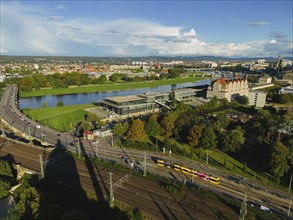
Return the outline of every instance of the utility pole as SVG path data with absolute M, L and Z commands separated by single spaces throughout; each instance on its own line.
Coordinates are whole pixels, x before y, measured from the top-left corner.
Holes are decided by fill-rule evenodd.
M 41 175 L 42 180 L 45 176 L 44 168 L 44 164 L 43 160 L 42 155 L 39 155 L 40 161 Z
M 97 142 L 95 148 L 96 157 L 98 157 L 97 144 L 98 146 Z
M 109 186 L 110 190 L 110 194 L 109 203 L 110 207 L 113 207 L 114 203 L 112 202 L 114 202 L 113 191 L 112 176 L 112 174 L 113 173 L 109 172 L 110 178 L 110 182 L 109 180 L 110 188 Z
M 146 153 L 144 153 L 144 169 L 143 176 L 146 176 Z
M 29 135 L 29 140 L 31 146 L 32 144 L 31 134 L 30 127 L 28 127 Z
M 292 176 L 293 174 L 291 174 L 289 186 L 288 190 L 289 196 L 290 194 L 291 187 L 292 181 Z
M 80 140 L 78 138 L 78 156 L 79 160 L 81 157 L 81 153 Z
M 292 195 L 290 201 L 290 202 L 288 210 L 288 217 L 290 217 L 290 213 L 292 201 Z
M 244 220 L 245 218 L 246 213 L 247 215 L 247 207 L 246 200 L 247 196 L 245 191 L 244 201 L 242 202 L 240 211 L 239 220 Z
M 113 132 L 111 135 L 111 145 L 113 148 L 114 143 L 113 136 Z

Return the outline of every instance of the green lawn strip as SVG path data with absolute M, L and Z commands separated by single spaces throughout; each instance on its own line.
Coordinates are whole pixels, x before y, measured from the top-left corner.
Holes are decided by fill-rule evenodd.
M 84 109 L 92 107 L 96 107 L 95 106 L 94 104 L 81 104 L 79 105 L 74 105 L 59 107 L 42 108 L 34 109 L 24 109 L 23 112 L 29 116 L 31 118 L 38 121 L 43 124 L 61 131 L 66 131 L 71 129 L 79 122 L 84 120 L 84 116 L 87 112 Z
M 94 85 L 89 85 L 85 86 L 55 89 L 51 88 L 42 88 L 39 90 L 32 90 L 31 92 L 27 92 L 21 91 L 20 93 L 20 97 L 44 96 L 47 95 L 58 95 L 65 94 L 84 93 L 94 92 L 105 91 L 111 91 L 120 90 L 135 89 L 149 87 L 153 87 L 167 85 L 182 83 L 197 81 L 206 79 L 207 78 L 199 77 L 188 77 L 182 78 L 169 79 L 166 79 L 154 81 L 139 82 L 127 83 L 106 84 Z

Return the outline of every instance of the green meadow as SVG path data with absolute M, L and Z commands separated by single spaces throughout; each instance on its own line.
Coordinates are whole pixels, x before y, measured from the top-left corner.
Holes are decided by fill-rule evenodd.
M 74 128 L 78 122 L 80 122 L 84 120 L 84 116 L 87 112 L 83 109 L 94 107 L 97 107 L 93 104 L 81 104 L 77 105 L 73 105 L 60 107 L 49 107 L 45 108 L 29 109 L 24 109 L 23 112 L 31 118 L 45 125 L 56 129 L 62 131 L 66 131 L 70 130 Z
M 143 88 L 148 87 L 152 87 L 168 85 L 175 84 L 191 82 L 202 80 L 206 79 L 207 78 L 193 76 L 189 77 L 189 76 L 184 78 L 180 77 L 173 79 L 166 79 L 151 81 L 140 82 L 124 83 L 117 83 L 92 85 L 71 87 L 69 88 L 62 88 L 58 89 L 50 88 L 42 88 L 39 90 L 33 90 L 29 92 L 20 91 L 20 97 L 31 97 L 35 96 L 56 95 L 67 94 L 82 93 L 86 93 L 104 91 L 112 91 L 123 90 Z

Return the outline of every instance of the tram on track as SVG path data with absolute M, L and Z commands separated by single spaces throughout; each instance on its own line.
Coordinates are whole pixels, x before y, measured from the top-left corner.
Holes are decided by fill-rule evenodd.
M 220 178 L 216 176 L 210 175 L 203 172 L 198 171 L 175 163 L 173 164 L 169 162 L 167 162 L 161 159 L 157 159 L 156 162 L 156 164 L 160 167 L 165 167 L 174 169 L 174 170 L 185 174 L 194 177 L 196 177 L 202 180 L 207 181 L 208 181 L 213 184 L 219 185 L 220 183 Z

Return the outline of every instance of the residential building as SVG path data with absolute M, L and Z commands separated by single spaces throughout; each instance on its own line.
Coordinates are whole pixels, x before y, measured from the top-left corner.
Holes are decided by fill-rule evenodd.
M 263 91 L 257 90 L 253 91 L 249 91 L 248 95 L 249 103 L 250 106 L 263 107 L 265 106 L 267 93 Z
M 112 129 L 108 128 L 99 128 L 101 129 L 97 129 L 93 131 L 93 135 L 97 137 L 104 137 L 111 136 L 112 134 Z
M 248 96 L 248 90 L 249 92 L 248 86 L 248 82 L 246 78 L 242 78 L 236 77 L 233 79 L 227 79 L 223 74 L 222 78 L 212 81 L 211 85 L 208 88 L 207 94 L 207 98 L 212 98 L 215 96 L 220 99 L 224 99 L 225 98 L 229 101 L 233 100 L 233 98 L 239 96 L 244 96 L 242 95 Z
M 293 84 L 293 71 L 288 71 L 283 77 L 282 79 L 287 81 L 288 83 Z
M 93 132 L 91 131 L 85 130 L 83 133 L 83 138 L 86 140 L 93 140 L 94 138 Z
M 259 84 L 268 84 L 272 83 L 272 77 L 268 75 L 266 75 L 264 76 L 259 78 Z

